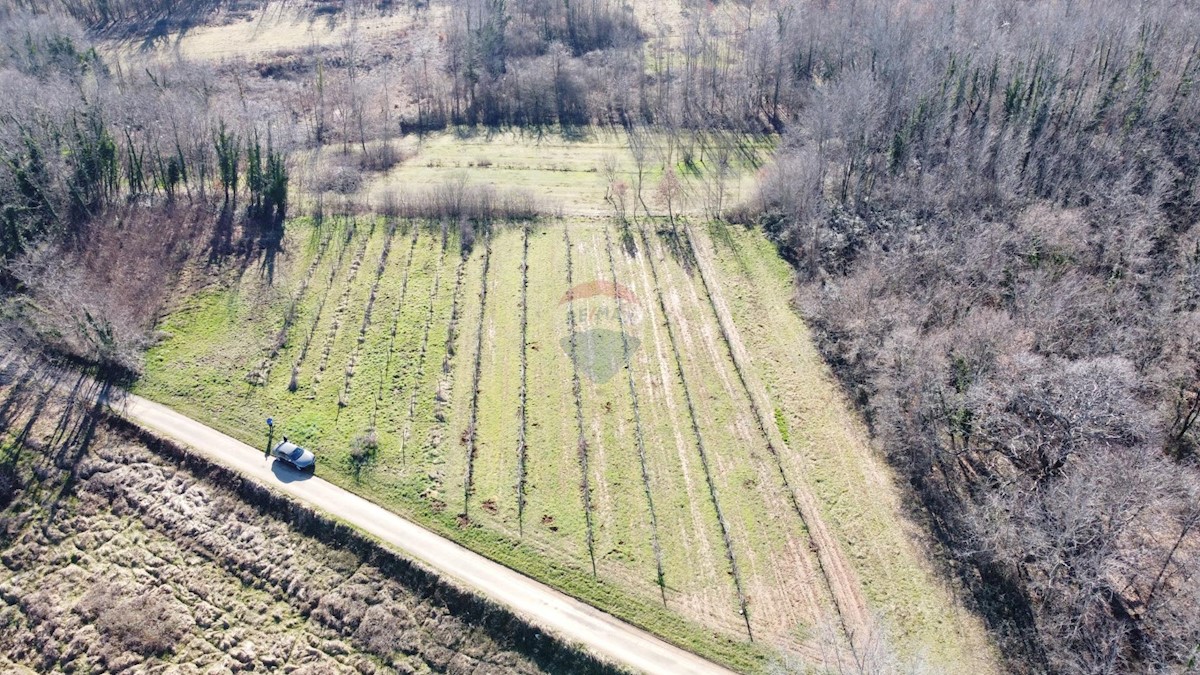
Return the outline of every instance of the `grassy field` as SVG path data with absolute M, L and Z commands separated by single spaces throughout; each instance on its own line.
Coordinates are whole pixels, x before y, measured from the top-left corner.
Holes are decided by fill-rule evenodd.
M 496 225 L 463 254 L 457 236 L 434 224 L 379 219 L 292 221 L 273 279 L 254 266 L 188 298 L 163 321 L 137 392 L 181 409 L 258 447 L 267 446 L 266 416 L 275 418 L 275 430 L 317 451 L 320 474 L 492 557 L 672 640 L 743 670 L 755 672 L 786 653 L 816 664 L 849 644 L 831 587 L 839 582 L 857 585 L 898 653 L 951 671 L 987 651 L 979 629 L 936 582 L 900 518 L 898 498 L 816 354 L 799 316 L 788 306 L 788 269 L 759 234 L 726 228 L 690 230 L 703 245 L 694 250 L 683 230 L 655 220 L 625 230 L 607 218 L 573 216 L 529 225 Z M 773 453 L 709 292 L 724 292 L 757 379 L 763 382 L 788 446 L 780 458 Z M 801 482 L 821 500 L 820 515 L 851 562 L 852 576 L 830 581 L 802 515 L 789 505 L 789 491 Z M 710 257 L 716 279 L 699 275 L 695 251 Z M 372 452 L 351 452 L 370 436 L 378 445 Z
M 867 600 L 868 607 L 878 618 L 889 640 L 903 653 L 934 665 L 967 664 L 975 671 L 990 669 L 994 654 L 979 620 L 957 604 L 952 591 L 936 577 L 927 560 L 917 528 L 903 517 L 899 491 L 884 461 L 872 452 L 865 428 L 852 414 L 833 376 L 815 348 L 806 325 L 791 305 L 792 271 L 760 233 L 733 226 L 713 224 L 707 233 L 722 285 L 741 336 L 751 356 L 754 373 L 763 382 L 774 405 L 775 419 L 791 451 L 782 456 L 786 473 L 803 481 L 818 499 L 822 515 L 849 560 Z
M 166 60 L 181 57 L 198 61 L 219 61 L 243 58 L 251 60 L 275 54 L 325 48 L 342 48 L 349 38 L 360 43 L 358 49 L 394 46 L 396 42 L 418 29 L 428 30 L 441 20 L 442 8 L 437 6 L 421 10 L 411 9 L 386 13 L 366 12 L 357 19 L 338 14 L 316 15 L 310 7 L 288 2 L 268 2 L 249 12 L 221 14 L 212 17 L 210 23 L 152 40 L 134 40 L 110 43 L 107 54 L 122 61 L 136 54 L 141 59 L 151 56 Z

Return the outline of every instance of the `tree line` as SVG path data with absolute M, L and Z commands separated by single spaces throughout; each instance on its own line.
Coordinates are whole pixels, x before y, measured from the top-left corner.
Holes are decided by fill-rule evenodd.
M 246 197 L 246 218 L 271 228 L 282 228 L 288 202 L 289 175 L 283 152 L 257 131 L 238 133 L 218 114 L 211 120 L 190 117 L 189 101 L 169 83 L 149 73 L 133 82 L 115 76 L 92 48 L 84 48 L 82 33 L 66 34 L 49 18 L 22 16 L 0 25 L 0 34 L 12 48 L 0 61 L 7 92 L 12 93 L 0 111 L 5 123 L 0 131 L 0 257 L 8 261 L 48 235 L 75 233 L 116 205 L 169 206 L 177 202 L 235 205 L 240 195 Z M 219 184 L 220 195 L 210 188 Z
M 795 17 L 793 81 L 804 101 L 786 125 L 781 150 L 757 200 L 731 216 L 763 227 L 795 265 L 800 279 L 797 299 L 842 381 L 865 415 L 879 444 L 910 484 L 920 509 L 997 635 L 1013 670 L 1028 672 L 1161 672 L 1193 667 L 1200 647 L 1200 597 L 1193 582 L 1200 569 L 1200 481 L 1196 419 L 1200 410 L 1200 92 L 1200 12 L 1186 4 L 1094 1 L 1079 3 L 965 3 L 902 12 L 885 2 L 777 5 Z

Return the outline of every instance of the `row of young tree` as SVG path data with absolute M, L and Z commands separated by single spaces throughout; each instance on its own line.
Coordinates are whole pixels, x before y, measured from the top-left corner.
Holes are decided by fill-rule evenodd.
M 927 520 L 998 635 L 1013 670 L 1028 672 L 1165 672 L 1194 667 L 1200 647 L 1200 476 L 1197 453 L 1200 446 L 1200 102 L 1200 13 L 1195 6 L 1161 2 L 956 3 L 900 12 L 892 2 L 863 1 L 822 6 L 781 2 L 802 51 L 802 101 L 757 204 L 735 216 L 762 224 L 800 271 L 799 301 L 842 380 L 864 412 L 887 456 L 909 480 Z

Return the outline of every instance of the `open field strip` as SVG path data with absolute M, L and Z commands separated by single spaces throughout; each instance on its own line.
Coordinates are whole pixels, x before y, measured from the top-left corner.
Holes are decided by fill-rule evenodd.
M 673 319 L 667 305 L 655 257 L 659 254 L 652 248 L 650 240 L 643 229 L 640 240 L 647 253 L 640 260 L 648 264 L 654 297 L 662 314 L 671 353 L 681 386 L 685 411 L 695 444 L 694 448 L 699 458 L 701 472 L 719 528 L 729 570 L 738 602 L 738 613 L 745 627 L 748 638 L 753 641 L 752 628 L 750 622 L 744 584 L 736 553 L 734 549 L 729 524 L 724 513 L 713 474 L 713 468 L 705 445 L 700 416 L 696 408 L 694 396 L 690 387 Z
M 282 283 L 280 289 L 293 285 L 292 298 L 280 322 L 278 332 L 274 335 L 261 360 L 246 376 L 247 381 L 258 386 L 264 385 L 269 379 L 272 371 L 277 363 L 279 352 L 289 341 L 300 317 L 301 304 L 307 299 L 307 293 L 330 247 L 330 243 L 333 236 L 333 228 L 329 228 L 324 233 L 313 231 L 318 242 L 310 264 L 300 278 L 292 284 Z M 266 307 L 271 307 L 271 303 L 267 303 Z
M 674 257 L 661 242 L 652 242 L 660 257 L 659 277 L 666 294 L 667 307 L 677 322 L 677 334 L 688 358 L 684 361 L 695 396 L 706 412 L 701 425 L 707 439 L 715 480 L 728 508 L 726 513 L 743 574 L 752 625 L 762 637 L 798 643 L 810 637 L 813 628 L 837 621 L 834 607 L 809 546 L 808 534 L 798 514 L 788 508 L 788 493 L 772 460 L 765 436 L 758 429 L 748 397 L 738 380 L 711 306 L 703 293 L 699 276 L 684 239 L 679 241 L 683 258 Z M 678 262 L 682 259 L 691 266 L 686 269 Z
M 570 356 L 560 345 L 566 329 L 566 312 L 559 302 L 568 289 L 566 251 L 561 224 L 549 224 L 531 230 L 529 245 L 530 269 L 528 295 L 530 321 L 528 328 L 528 420 L 526 474 L 526 516 L 525 537 L 540 542 L 570 559 L 587 562 L 586 525 L 579 488 L 580 477 L 577 453 L 578 438 L 573 399 Z
M 387 223 L 386 228 L 396 227 L 391 237 L 389 255 L 380 278 L 372 313 L 372 319 L 361 339 L 355 338 L 355 345 L 359 350 L 355 363 L 354 387 L 347 396 L 344 390 L 338 402 L 340 406 L 336 427 L 340 437 L 350 439 L 347 444 L 373 431 L 378 445 L 377 451 L 361 464 L 350 464 L 356 476 L 380 470 L 396 461 L 398 441 L 393 429 L 381 423 L 378 396 L 379 388 L 387 370 L 394 312 L 406 291 L 406 275 L 416 251 L 414 237 L 417 229 L 410 223 Z M 389 412 L 390 405 L 382 409 Z M 386 238 L 386 231 L 381 236 Z
M 376 404 L 383 409 L 377 417 L 376 428 L 384 429 L 395 441 L 394 446 L 400 467 L 392 472 L 403 470 L 410 463 L 410 440 L 417 399 L 423 384 L 424 364 L 422 360 L 426 353 L 440 274 L 440 248 L 437 244 L 438 237 L 416 223 L 410 223 L 412 230 L 409 259 L 404 269 L 399 292 L 395 302 L 384 360 L 377 387 Z M 436 385 L 428 385 L 427 396 L 432 396 Z
M 313 327 L 313 336 L 305 356 L 309 362 L 301 364 L 301 377 L 298 381 L 297 391 L 307 391 L 307 397 L 311 400 L 317 398 L 319 388 L 333 357 L 335 344 L 342 329 L 346 313 L 351 310 L 351 297 L 356 288 L 355 284 L 369 245 L 374 228 L 363 223 L 353 222 L 348 231 L 354 243 L 353 248 L 354 252 L 346 262 L 345 270 L 334 277 L 325 300 L 325 311 L 317 317 Z
M 372 384 L 373 392 L 371 427 L 378 432 L 380 407 L 384 406 L 385 413 L 393 408 L 390 404 L 391 390 L 385 400 L 385 389 L 389 383 L 389 377 L 392 373 L 393 360 L 396 356 L 396 342 L 400 327 L 401 314 L 405 307 L 409 285 L 412 278 L 413 260 L 420 235 L 420 228 L 414 223 L 406 223 L 399 227 L 399 237 L 394 234 L 393 248 L 398 250 L 392 255 L 394 269 L 384 273 L 390 278 L 399 273 L 400 277 L 399 289 L 392 293 L 385 293 L 389 289 L 395 289 L 395 283 L 384 284 L 385 295 L 378 299 L 387 310 L 384 326 L 385 344 L 369 350 L 372 355 L 382 353 L 383 363 L 376 379 Z M 385 425 L 390 432 L 394 425 Z
M 637 433 L 622 342 L 616 332 L 621 326 L 618 310 L 619 292 L 612 297 L 601 295 L 573 302 L 577 321 L 576 349 L 582 366 L 581 401 L 584 418 L 584 436 L 589 452 L 589 483 L 592 488 L 593 524 L 599 575 L 620 579 L 623 585 L 636 589 L 650 597 L 657 593 L 661 599 L 654 545 L 654 533 L 639 466 Z M 604 229 L 587 223 L 584 227 L 577 226 L 572 238 L 574 274 L 581 284 L 612 283 Z
M 686 412 L 682 385 L 673 355 L 665 319 L 656 298 L 656 292 L 640 239 L 634 255 L 622 247 L 615 254 L 616 280 L 632 290 L 643 318 L 629 329 L 643 346 L 633 354 L 635 382 L 645 429 L 647 468 L 657 505 L 667 604 L 686 615 L 730 634 L 745 634 L 715 511 L 706 486 Z
M 428 469 L 442 440 L 442 426 L 437 419 L 436 400 L 446 348 L 442 330 L 449 321 L 452 299 L 451 284 L 446 281 L 455 274 L 458 248 L 452 241 L 447 248 L 441 235 L 435 233 L 429 237 L 433 242 L 419 248 L 421 255 L 409 281 L 409 298 L 402 308 L 400 323 L 403 347 L 394 357 L 393 368 L 407 374 L 407 383 L 403 390 L 385 392 L 392 427 L 396 429 L 400 438 L 402 462 L 411 463 L 412 469 L 406 472 L 405 478 L 418 489 L 414 494 L 423 500 L 430 486 Z
M 576 303 L 569 301 L 566 305 L 567 325 L 567 340 L 566 344 L 571 362 L 572 390 L 576 423 L 576 445 L 581 479 L 580 488 L 584 514 L 586 542 L 589 560 L 593 577 L 597 574 L 595 554 L 591 475 L 589 464 L 589 445 L 585 428 L 584 413 L 582 399 L 580 333 L 579 323 L 576 314 Z M 574 294 L 576 286 L 576 278 L 574 272 L 574 257 L 569 225 L 564 224 L 563 230 L 566 253 L 568 294 Z
M 524 245 L 523 226 L 499 226 L 491 236 L 492 262 L 489 270 L 487 302 L 481 327 L 482 343 L 479 411 L 476 424 L 474 479 L 468 512 L 472 521 L 481 521 L 513 538 L 520 536 L 517 498 L 521 352 L 523 348 L 521 330 L 522 253 Z
M 649 474 L 645 435 L 636 383 L 634 353 L 642 342 L 628 332 L 633 328 L 634 313 L 640 314 L 636 298 L 626 298 L 619 291 L 616 295 L 618 326 L 621 336 L 622 362 L 629 393 L 629 401 L 640 476 L 646 503 L 646 514 L 649 518 L 650 538 L 655 565 L 655 581 L 665 606 L 666 596 L 663 557 L 659 535 L 657 511 L 654 504 L 652 481 Z M 615 287 L 618 283 L 610 228 L 605 227 L 604 239 L 605 257 L 608 263 L 608 279 Z
M 889 641 L 907 655 L 921 655 L 933 665 L 951 670 L 988 668 L 990 650 L 982 626 L 957 603 L 951 591 L 936 579 L 924 554 L 913 542 L 920 541 L 915 526 L 906 525 L 893 475 L 870 448 L 865 429 L 849 410 L 801 318 L 788 301 L 793 272 L 760 233 L 718 224 L 708 232 L 701 228 L 694 230 L 697 240 L 712 247 L 712 259 L 737 327 L 752 358 L 754 369 L 777 408 L 777 424 L 793 452 L 781 456 L 788 475 L 804 482 L 817 498 L 819 510 L 855 572 L 870 609 L 879 619 Z
M 807 485 L 789 477 L 783 460 L 792 454 L 775 415 L 776 408 L 757 377 L 741 336 L 734 322 L 713 268 L 711 247 L 707 239 L 694 236 L 691 225 L 685 225 L 682 230 L 710 310 L 717 321 L 725 348 L 732 364 L 742 391 L 746 395 L 771 459 L 778 472 L 784 494 L 806 531 L 814 553 L 822 594 L 830 600 L 839 620 L 841 628 L 853 651 L 865 654 L 875 642 L 876 628 L 860 589 L 860 583 L 849 566 L 843 551 L 831 534 Z
M 248 389 L 238 411 L 244 416 L 253 411 L 253 424 L 247 428 L 260 430 L 265 417 L 278 410 L 275 401 L 288 401 L 300 405 L 308 391 L 299 385 L 303 375 L 312 370 L 316 351 L 320 348 L 322 319 L 328 319 L 338 301 L 338 283 L 345 273 L 359 243 L 355 235 L 359 224 L 343 219 L 328 219 L 313 228 L 313 232 L 326 232 L 330 240 L 327 251 L 314 273 L 314 278 L 297 308 L 296 326 L 276 357 L 279 363 L 286 366 L 275 371 L 275 375 L 266 379 L 261 386 Z M 288 434 L 297 438 L 306 432 L 298 426 Z M 246 327 L 254 326 L 256 322 L 248 316 L 241 326 Z M 236 341 L 224 349 L 237 348 Z
M 491 267 L 491 232 L 486 232 L 483 238 L 483 254 L 479 296 L 479 318 L 475 327 L 469 396 L 470 400 L 468 417 L 465 434 L 465 452 L 466 466 L 464 484 L 462 514 L 469 519 L 470 499 L 474 489 L 474 462 L 478 445 L 479 404 L 481 383 L 484 330 L 489 290 L 489 275 Z
M 203 61 L 217 61 L 240 58 L 256 59 L 280 52 L 339 47 L 352 37 L 362 44 L 357 48 L 362 51 L 385 46 L 394 48 L 396 41 L 414 30 L 429 30 L 442 14 L 442 6 L 435 4 L 424 9 L 409 9 L 385 13 L 364 13 L 361 19 L 353 20 L 347 15 L 316 17 L 309 6 L 289 2 L 264 2 L 247 16 L 228 16 L 224 22 L 195 26 L 156 42 L 140 40 L 116 41 L 109 44 L 104 52 L 119 60 L 128 60 L 135 56 L 141 62 L 152 56 L 163 59 L 184 58 Z
M 454 326 L 454 335 L 442 392 L 448 399 L 446 423 L 446 435 L 441 444 L 440 465 L 437 471 L 442 477 L 442 499 L 446 505 L 447 512 L 465 516 L 464 499 L 468 455 L 470 451 L 474 432 L 472 426 L 475 409 L 477 383 L 478 333 L 480 327 L 486 251 L 485 236 L 479 236 L 468 256 L 464 258 Z
M 722 504 L 734 556 L 738 559 L 751 627 L 762 637 L 798 645 L 809 639 L 813 628 L 835 618 L 808 549 L 808 541 L 801 520 L 787 509 L 785 492 L 776 470 L 770 465 L 765 440 L 756 427 L 747 397 L 740 390 L 707 301 L 700 298 L 690 273 L 662 242 L 650 240 L 651 261 L 658 260 L 658 276 L 667 310 L 675 324 L 676 343 L 686 357 L 682 362 L 695 404 L 705 411 L 698 421 L 707 452 L 709 471 Z
M 344 374 L 358 341 L 358 331 L 366 312 L 373 274 L 384 245 L 381 224 L 373 222 L 359 225 L 362 242 L 354 258 L 349 261 L 349 273 L 345 279 L 345 288 L 333 290 L 338 294 L 338 304 L 328 318 L 329 322 L 317 367 L 312 374 L 308 407 L 314 411 L 333 411 L 332 427 L 341 427 L 343 406 L 339 405 L 344 384 Z
M 629 209 L 634 210 L 637 163 L 623 132 L 593 128 L 578 136 L 522 131 L 463 130 L 428 134 L 418 139 L 410 136 L 397 144 L 409 157 L 403 163 L 370 179 L 362 189 L 362 196 L 371 203 L 379 203 L 386 192 L 403 191 L 415 185 L 436 185 L 465 180 L 469 186 L 489 186 L 499 192 L 529 192 L 547 212 L 561 209 L 567 216 L 611 216 L 612 206 L 605 200 L 610 185 L 603 169 L 607 160 L 614 161 L 615 178 L 631 188 Z M 756 186 L 755 169 L 773 143 L 772 138 L 737 136 L 740 144 L 724 187 L 728 204 L 751 197 Z M 656 154 L 668 141 L 660 134 L 642 131 L 649 158 L 642 165 L 643 198 L 653 202 L 663 173 Z M 704 185 L 680 164 L 675 171 L 686 188 L 673 205 L 677 213 L 699 215 L 705 208 Z M 320 156 L 309 156 L 314 166 L 340 155 L 325 149 Z M 700 151 L 708 141 L 699 138 L 690 144 Z M 751 155 L 754 161 L 747 161 L 743 155 Z M 733 142 L 718 139 L 711 142 Z
M 297 320 L 302 329 L 293 337 L 286 342 L 281 349 L 287 356 L 286 361 L 291 366 L 286 385 L 288 391 L 293 392 L 298 389 L 302 370 L 317 338 L 317 332 L 320 320 L 330 302 L 330 292 L 342 268 L 352 241 L 355 228 L 342 219 L 321 225 L 329 228 L 333 242 L 329 245 L 336 248 L 336 253 L 325 256 L 330 261 L 328 265 L 319 265 L 317 272 L 320 282 L 308 294 L 308 299 L 302 302 Z M 264 387 L 271 384 L 269 378 L 263 381 Z
M 189 401 L 198 408 L 250 430 L 265 431 L 265 416 L 258 415 L 259 407 L 253 404 L 273 387 L 285 390 L 288 378 L 282 369 L 261 388 L 248 383 L 245 376 L 262 353 L 263 345 L 274 339 L 287 309 L 287 299 L 295 293 L 304 269 L 311 264 L 321 232 L 331 232 L 333 248 L 319 264 L 313 281 L 297 307 L 296 328 L 277 356 L 279 362 L 291 365 L 328 290 L 328 278 L 338 270 L 345 239 L 345 223 L 329 221 L 318 227 L 302 220 L 303 225 L 288 233 L 284 243 L 288 263 L 278 265 L 273 283 L 268 283 L 260 268 L 252 267 L 222 281 L 221 287 L 201 290 L 161 322 L 159 327 L 163 342 L 147 358 L 147 369 L 159 368 L 164 374 L 188 376 L 161 378 L 161 393 Z M 180 329 L 189 334 L 186 340 L 172 339 Z M 255 436 L 255 444 L 265 448 L 266 438 Z M 231 339 L 230 326 L 237 326 L 237 339 Z
M 655 316 L 651 324 L 664 406 L 662 414 L 671 428 L 676 456 L 668 462 L 668 476 L 682 476 L 686 497 L 678 506 L 689 510 L 691 536 L 700 536 L 702 552 L 714 548 L 721 551 L 719 556 L 696 559 L 694 540 L 683 539 L 684 561 L 678 572 L 686 578 L 695 578 L 697 561 L 705 563 L 706 577 L 726 580 L 726 584 L 705 584 L 700 589 L 706 599 L 702 606 L 716 622 L 725 614 L 720 604 L 712 604 L 714 590 L 721 599 L 732 599 L 731 614 L 728 618 L 746 638 L 750 637 L 749 622 L 745 612 L 745 597 L 727 526 L 710 472 L 695 408 L 680 358 L 673 326 L 660 292 L 658 273 L 647 252 L 645 233 L 637 244 L 641 253 L 630 265 L 640 284 L 637 292 Z M 667 586 L 676 583 L 672 567 L 667 566 Z M 730 597 L 715 589 L 720 589 L 733 593 Z
M 375 270 L 355 344 L 344 372 L 344 385 L 338 401 L 339 409 L 349 405 L 353 378 L 367 338 L 367 333 L 370 328 L 380 293 L 380 286 L 387 267 L 397 224 L 390 222 L 385 225 L 384 241 Z M 402 282 L 401 297 L 407 280 L 407 271 Z M 372 403 L 372 419 L 374 416 L 375 407 Z

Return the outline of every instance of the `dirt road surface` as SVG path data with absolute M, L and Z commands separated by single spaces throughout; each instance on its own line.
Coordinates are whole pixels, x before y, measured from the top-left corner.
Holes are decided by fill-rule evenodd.
M 726 669 L 679 648 L 521 574 L 470 551 L 363 498 L 316 477 L 277 465 L 263 452 L 159 404 L 130 394 L 111 404 L 115 410 L 141 426 L 190 447 L 197 452 L 315 508 L 328 513 L 384 541 L 399 552 L 423 562 L 439 572 L 490 599 L 521 614 L 545 630 L 586 647 L 606 659 L 640 672 L 676 675 L 730 673 Z

